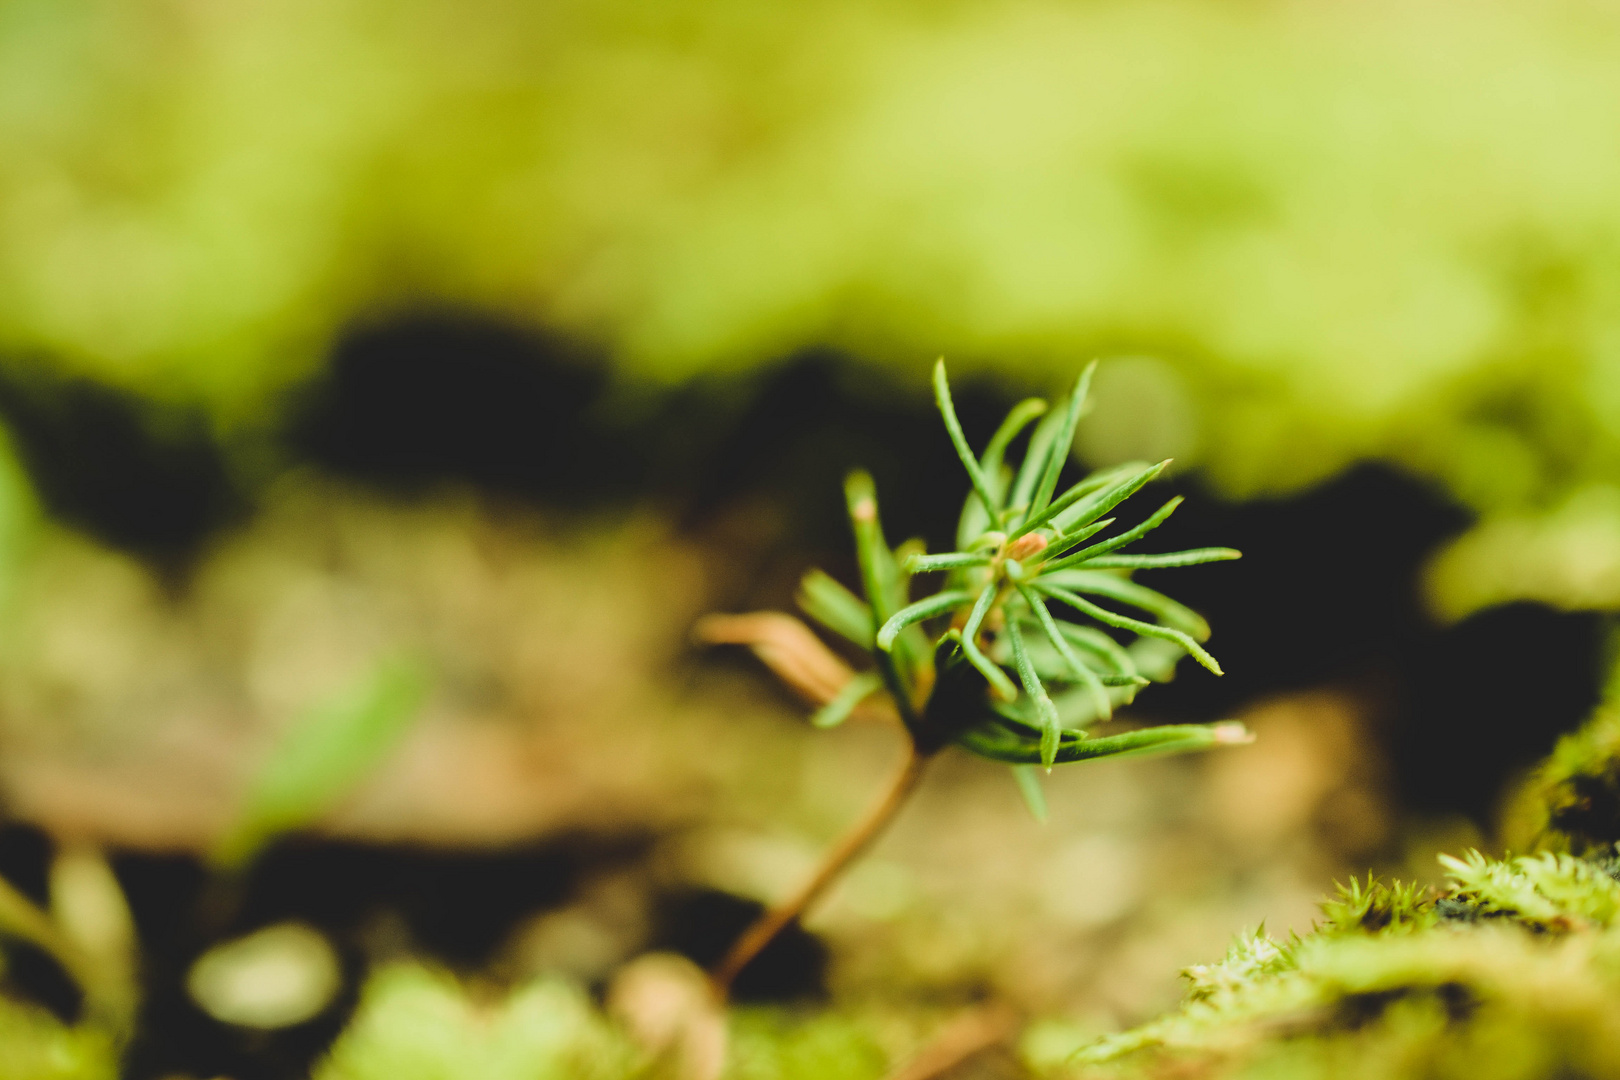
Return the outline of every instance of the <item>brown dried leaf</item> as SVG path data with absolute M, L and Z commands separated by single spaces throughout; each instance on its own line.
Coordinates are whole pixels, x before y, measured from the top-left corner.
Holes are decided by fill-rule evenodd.
M 855 676 L 854 671 L 799 619 L 779 612 L 758 612 L 739 615 L 708 615 L 698 620 L 693 631 L 695 639 L 708 644 L 730 644 L 747 646 L 788 686 L 813 706 L 826 705 Z M 898 722 L 898 716 L 886 696 L 873 695 L 858 707 L 853 715 L 862 719 L 879 719 Z

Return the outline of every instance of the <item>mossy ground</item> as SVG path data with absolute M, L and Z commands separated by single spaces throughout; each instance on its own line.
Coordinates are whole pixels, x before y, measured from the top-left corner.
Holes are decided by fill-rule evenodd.
M 1451 881 L 1442 889 L 1353 881 L 1323 905 L 1324 921 L 1306 937 L 1277 942 L 1261 931 L 1241 936 L 1221 962 L 1187 969 L 1190 991 L 1182 1009 L 1135 1029 L 1088 1045 L 1064 1064 L 1065 1072 L 1088 1077 L 1466 1078 L 1479 1080 L 1620 1075 L 1620 883 L 1618 802 L 1607 798 L 1620 765 L 1620 712 L 1605 705 L 1582 730 L 1564 739 L 1513 802 L 1507 829 L 1536 853 L 1496 860 L 1473 851 L 1462 858 L 1442 857 Z
M 1614 771 L 1620 714 L 1606 707 L 1582 730 L 1564 740 L 1513 805 L 1529 854 L 1495 860 L 1477 852 L 1442 859 L 1450 879 L 1443 888 L 1353 879 L 1322 905 L 1322 919 L 1308 935 L 1277 939 L 1260 930 L 1240 935 L 1223 959 L 1185 970 L 1189 990 L 1181 1008 L 1141 1026 L 1054 1054 L 1040 1024 L 1026 1031 L 1024 1066 L 1032 1075 L 1123 1080 L 1169 1077 L 1526 1080 L 1620 1075 L 1620 862 L 1599 802 L 1580 803 L 1581 793 Z M 495 992 L 413 962 L 382 967 L 371 975 L 354 1020 L 313 1073 L 315 1080 L 448 1080 L 563 1076 L 606 1080 L 662 1074 L 653 1060 L 578 985 L 549 977 Z M 845 1009 L 734 1009 L 729 1017 L 727 1078 L 750 1080 L 883 1077 L 927 1040 L 921 1024 L 897 1039 L 895 1017 Z M 117 1072 L 112 1046 L 89 1029 L 65 1027 L 40 1013 L 11 1005 L 0 1011 L 0 1080 L 100 1080 Z

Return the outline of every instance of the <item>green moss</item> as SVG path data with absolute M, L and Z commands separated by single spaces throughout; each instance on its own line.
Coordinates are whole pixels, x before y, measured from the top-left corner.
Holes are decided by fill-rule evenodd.
M 1620 1009 L 1620 885 L 1603 862 L 1551 853 L 1495 861 L 1473 851 L 1462 859 L 1442 858 L 1452 880 L 1444 891 L 1354 880 L 1323 906 L 1325 921 L 1306 937 L 1279 944 L 1260 932 L 1241 937 L 1221 962 L 1188 969 L 1189 997 L 1178 1012 L 1084 1047 L 1065 1068 L 1085 1076 L 1148 1077 L 1184 1069 L 1189 1075 L 1242 1078 L 1467 1078 L 1471 1080 L 1528 1080 L 1551 1076 L 1612 1075 L 1620 1064 L 1620 1030 L 1611 1021 Z
M 616 1080 L 631 1075 L 638 1058 L 633 1047 L 594 1007 L 580 989 L 558 981 L 538 981 L 491 1002 L 476 1001 L 452 976 L 415 966 L 400 966 L 381 970 L 368 982 L 357 1016 L 313 1075 L 315 1080 Z
M 887 1055 L 868 1030 L 855 1019 L 835 1013 L 803 1017 L 778 1009 L 750 1009 L 737 1012 L 732 1019 L 726 1080 L 818 1080 L 835 1077 L 841 1080 L 877 1080 L 888 1072 Z
M 1541 764 L 1510 802 L 1504 829 L 1509 842 L 1521 848 L 1569 852 L 1578 855 L 1606 856 L 1620 837 L 1620 708 L 1610 701 L 1604 703 L 1581 729 L 1560 739 L 1550 757 Z
M 1326 921 L 1321 930 L 1326 933 L 1394 933 L 1422 929 L 1433 925 L 1437 917 L 1432 897 L 1422 886 L 1397 882 L 1386 884 L 1369 875 L 1365 886 L 1353 876 L 1347 885 L 1340 885 L 1336 896 L 1321 904 Z
M 622 1080 L 666 1075 L 578 986 L 546 978 L 498 995 L 479 996 L 448 974 L 414 965 L 399 965 L 376 972 L 367 983 L 357 1015 L 313 1075 L 313 1080 Z M 725 1080 L 878 1080 L 889 1069 L 888 1055 L 869 1028 L 856 1019 L 834 1012 L 805 1014 L 778 1008 L 747 1008 L 732 1013 Z M 18 1076 L 79 1077 L 79 1073 L 27 1073 Z

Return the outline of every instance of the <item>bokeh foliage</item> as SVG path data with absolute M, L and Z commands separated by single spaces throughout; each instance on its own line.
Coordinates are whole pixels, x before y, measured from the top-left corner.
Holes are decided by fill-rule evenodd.
M 259 419 L 275 391 L 317 367 L 334 332 L 348 321 L 421 301 L 473 305 L 599 341 L 634 375 L 665 379 L 764 361 L 805 345 L 828 344 L 915 369 L 939 353 L 1047 377 L 1094 353 L 1162 356 L 1173 378 L 1122 379 L 1114 389 L 1148 416 L 1191 402 L 1177 437 L 1224 489 L 1244 495 L 1301 486 L 1360 456 L 1387 456 L 1442 480 L 1467 503 L 1488 511 L 1532 507 L 1617 473 L 1620 415 L 1620 144 L 1612 135 L 1620 14 L 1585 0 L 1397 3 L 999 2 L 987 5 L 675 3 L 307 2 L 222 9 L 167 0 L 16 1 L 0 18 L 0 346 L 158 396 L 204 401 L 227 428 Z

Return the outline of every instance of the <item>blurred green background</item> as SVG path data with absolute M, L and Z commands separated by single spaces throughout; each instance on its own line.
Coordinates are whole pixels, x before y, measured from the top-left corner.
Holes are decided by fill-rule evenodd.
M 288 3 L 241 6 L 12 0 L 0 20 L 0 341 L 8 355 L 205 411 L 218 434 L 234 438 L 272 424 L 285 390 L 319 371 L 342 327 L 431 303 L 470 308 L 593 343 L 623 376 L 668 384 L 825 345 L 915 375 L 940 352 L 964 366 L 1052 381 L 1091 355 L 1144 357 L 1103 382 L 1106 427 L 1093 432 L 1097 457 L 1168 447 L 1233 496 L 1292 491 L 1364 457 L 1386 458 L 1440 483 L 1490 524 L 1436 573 L 1436 604 L 1453 613 L 1519 594 L 1567 605 L 1612 602 L 1620 585 L 1608 544 L 1620 385 L 1615 328 L 1620 301 L 1613 51 L 1620 17 L 1600 3 L 1009 3 L 978 4 Z M 1583 568 L 1548 573 L 1534 553 L 1565 543 L 1581 549 Z
M 1039 831 L 1001 787 L 965 766 L 926 814 L 827 915 L 837 1001 L 984 988 L 1101 1031 L 1174 1001 L 1176 966 L 1211 955 L 1243 921 L 1303 926 L 1331 875 L 1374 863 L 1432 876 L 1432 850 L 1488 838 L 1499 791 L 1593 700 L 1607 615 L 1620 600 L 1620 12 L 1593 1 L 995 0 L 986 3 L 291 0 L 218 5 L 179 0 L 0 1 L 0 525 L 0 787 L 19 832 L 0 860 L 26 879 L 34 849 L 79 842 L 110 851 L 137 913 L 141 859 L 244 861 L 279 830 L 307 827 L 332 842 L 482 852 L 575 838 L 589 873 L 523 896 L 482 946 L 419 949 L 478 971 L 562 972 L 589 982 L 650 941 L 683 888 L 763 900 L 779 894 L 876 784 L 874 732 L 816 736 L 746 667 L 692 654 L 685 629 L 702 610 L 782 605 L 810 559 L 847 572 L 835 483 L 848 464 L 871 463 L 902 527 L 936 536 L 962 494 L 924 392 L 927 367 L 946 354 L 978 439 L 998 404 L 1060 387 L 1091 357 L 1104 359 L 1075 453 L 1088 466 L 1174 455 L 1192 542 L 1249 548 L 1239 578 L 1189 578 L 1233 681 L 1188 675 L 1143 716 L 1248 718 L 1262 737 L 1244 763 L 1116 765 L 1054 785 L 1054 825 Z M 437 941 L 417 923 L 391 938 L 358 903 L 321 927 L 373 961 Z M 145 1069 L 251 1069 L 239 1044 L 174 1023 L 224 1057 L 147 1056 Z M 967 854 L 974 828 L 1028 835 L 984 864 Z M 952 792 L 976 792 L 994 826 L 952 820 Z M 301 737 L 354 717 L 333 750 Z M 974 929 L 1035 910 L 1023 935 Z M 214 935 L 305 910 L 291 900 Z

